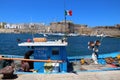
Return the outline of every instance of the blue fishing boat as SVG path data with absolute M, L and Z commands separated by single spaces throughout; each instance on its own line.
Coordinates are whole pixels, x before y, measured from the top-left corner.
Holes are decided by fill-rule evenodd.
M 24 56 L 8 55 L 4 55 L 4 58 L 1 59 L 6 60 L 14 60 L 14 62 L 16 65 L 15 69 L 15 73 L 18 74 L 39 73 L 65 73 L 72 72 L 74 73 L 88 71 L 100 71 L 115 70 L 119 70 L 120 68 L 120 52 L 116 52 L 105 54 L 100 54 L 97 58 L 97 64 L 95 63 L 93 58 L 92 57 L 93 55 L 76 56 L 68 57 L 67 54 L 66 47 L 68 44 L 68 43 L 65 38 L 60 40 L 57 40 L 49 41 L 45 38 L 33 38 L 33 40 L 27 40 L 27 42 L 22 42 L 17 44 L 19 45 L 17 46 L 24 47 L 22 48 L 27 47 L 31 49 L 30 51 L 26 52 Z M 27 61 L 29 63 L 30 67 L 30 71 L 20 71 L 19 68 L 20 70 L 21 61 Z
M 68 43 L 64 40 L 51 41 L 47 41 L 46 38 L 34 38 L 34 40 L 33 38 L 34 42 L 24 42 L 17 45 L 22 46 L 24 46 L 34 48 L 33 51 L 34 49 L 33 54 L 33 59 L 36 60 L 36 59 L 40 61 L 36 62 L 34 62 L 33 67 L 34 65 L 34 70 L 37 70 L 38 73 L 45 73 L 47 69 L 45 68 L 50 67 L 52 67 L 47 71 L 50 72 L 67 72 L 67 54 L 66 50 L 65 46 L 66 47 Z M 48 60 L 47 62 L 48 58 L 50 58 L 50 63 Z

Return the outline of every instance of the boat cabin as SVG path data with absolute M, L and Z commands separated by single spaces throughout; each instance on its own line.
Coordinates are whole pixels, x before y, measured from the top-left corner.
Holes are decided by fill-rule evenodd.
M 33 59 L 38 60 L 44 60 L 40 62 L 38 61 L 39 62 L 34 62 L 34 71 L 35 69 L 38 73 L 53 72 L 67 72 L 67 54 L 66 50 L 67 42 L 61 40 L 55 41 L 48 41 L 44 38 L 35 38 L 34 37 L 33 42 L 27 41 L 29 42 L 24 42 L 17 45 L 20 46 L 24 46 L 29 47 L 27 46 L 34 48 L 33 57 Z M 47 61 L 52 60 L 53 62 L 50 61 L 50 62 Z

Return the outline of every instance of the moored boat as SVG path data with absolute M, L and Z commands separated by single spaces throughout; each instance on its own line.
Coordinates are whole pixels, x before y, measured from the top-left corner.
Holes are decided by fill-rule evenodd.
M 92 55 L 78 56 L 68 57 L 67 55 L 66 46 L 69 44 L 64 40 L 66 39 L 59 40 L 49 41 L 48 42 L 46 38 L 34 38 L 33 41 L 23 42 L 18 44 L 18 46 L 23 47 L 25 47 L 32 48 L 30 49 L 34 51 L 28 55 L 26 52 L 25 56 L 22 56 L 8 55 L 4 57 L 8 57 L 10 58 L 5 58 L 3 59 L 10 60 L 15 60 L 15 62 L 17 65 L 16 73 L 18 74 L 19 73 L 21 74 L 26 73 L 26 72 L 19 72 L 18 67 L 18 63 L 20 63 L 20 61 L 24 61 L 33 62 L 33 64 L 29 66 L 33 66 L 32 68 L 32 72 L 27 72 L 28 73 L 54 73 L 71 72 L 88 71 L 101 71 L 112 70 L 116 70 L 120 69 L 120 59 L 118 59 L 120 52 L 109 53 L 107 54 L 102 54 L 98 56 L 98 61 L 97 59 L 98 64 L 94 64 L 93 60 L 92 59 Z
M 34 40 L 33 38 L 34 42 L 26 42 L 18 44 L 20 46 L 28 46 L 34 48 L 33 51 L 34 49 L 33 55 L 33 59 L 43 60 L 47 60 L 46 61 L 36 62 L 34 62 L 33 67 L 34 65 L 34 70 L 37 70 L 38 73 L 53 72 L 67 72 L 67 53 L 65 47 L 67 46 L 67 42 L 63 40 L 53 41 L 47 41 L 46 38 L 34 38 Z M 50 63 L 47 62 L 49 56 L 50 60 Z M 48 68 L 50 69 L 45 69 Z M 50 65 L 47 65 L 48 64 Z M 49 68 L 50 67 L 52 68 Z

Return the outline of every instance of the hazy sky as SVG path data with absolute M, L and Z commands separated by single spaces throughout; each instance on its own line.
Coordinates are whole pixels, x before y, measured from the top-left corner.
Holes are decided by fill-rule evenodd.
M 77 24 L 86 24 L 92 27 L 100 25 L 113 25 L 119 23 L 120 23 L 120 0 L 0 0 L 0 22 L 17 23 L 23 23 L 36 22 L 40 22 L 48 24 L 51 22 L 56 21 L 56 22 L 64 20 L 64 10 L 71 10 L 73 11 L 73 15 L 71 16 L 67 16 L 67 20 L 70 20 Z

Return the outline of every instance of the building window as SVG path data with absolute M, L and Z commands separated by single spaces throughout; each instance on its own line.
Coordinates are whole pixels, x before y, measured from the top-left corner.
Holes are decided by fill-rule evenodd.
M 52 55 L 59 55 L 59 49 L 57 48 L 53 48 L 52 51 Z

